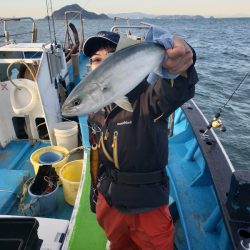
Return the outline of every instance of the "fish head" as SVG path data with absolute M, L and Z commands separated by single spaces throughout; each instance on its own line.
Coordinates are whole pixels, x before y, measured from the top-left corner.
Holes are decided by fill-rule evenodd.
M 108 88 L 109 84 L 106 84 L 100 81 L 98 81 L 98 82 L 87 79 L 87 80 L 80 83 L 74 88 L 66 99 L 63 105 L 61 110 L 63 116 L 74 116 L 85 115 L 97 111 L 106 105 L 105 100 L 105 93 Z
M 74 116 L 83 115 L 84 113 L 84 103 L 85 99 L 88 99 L 87 93 L 88 87 L 88 83 L 87 85 L 86 79 L 84 79 L 72 90 L 64 102 L 62 106 L 61 111 L 63 116 Z
M 80 114 L 81 112 L 82 103 L 83 99 L 81 95 L 77 94 L 72 95 L 70 94 L 63 104 L 61 109 L 63 117 L 64 116 L 75 116 Z

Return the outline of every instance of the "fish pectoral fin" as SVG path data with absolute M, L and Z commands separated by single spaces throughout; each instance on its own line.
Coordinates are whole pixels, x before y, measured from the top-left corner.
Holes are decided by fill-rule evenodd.
M 132 106 L 127 97 L 125 97 L 125 96 L 115 101 L 114 103 L 121 108 L 129 112 L 133 112 L 133 110 Z

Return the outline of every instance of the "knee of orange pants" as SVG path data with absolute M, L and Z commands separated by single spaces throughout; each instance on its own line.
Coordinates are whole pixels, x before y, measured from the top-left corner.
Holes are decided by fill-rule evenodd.
M 174 228 L 171 216 L 167 205 L 162 206 L 154 210 L 137 214 L 124 214 L 120 212 L 114 208 L 109 206 L 103 196 L 99 194 L 96 210 L 96 214 L 98 222 L 105 232 L 111 244 L 111 249 L 143 249 L 171 250 L 173 249 L 174 233 Z
M 106 235 L 110 242 L 110 246 L 109 249 L 114 250 L 133 250 L 137 249 L 130 237 L 130 234 L 129 229 L 126 223 L 125 224 L 126 217 L 125 219 L 126 216 L 118 211 L 114 208 L 109 206 L 106 201 L 104 197 L 99 192 L 98 196 L 98 200 L 96 206 L 96 214 L 97 220 L 99 224 L 103 229 Z

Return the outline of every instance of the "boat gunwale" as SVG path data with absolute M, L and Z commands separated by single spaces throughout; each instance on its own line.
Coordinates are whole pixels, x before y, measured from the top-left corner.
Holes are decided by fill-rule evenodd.
M 243 223 L 239 221 L 235 221 L 231 219 L 227 208 L 226 203 L 228 198 L 228 194 L 230 190 L 231 180 L 233 173 L 237 171 L 234 168 L 224 148 L 215 132 L 211 129 L 207 132 L 204 138 L 204 132 L 209 124 L 207 120 L 193 99 L 191 99 L 181 107 L 188 121 L 202 153 L 211 177 L 215 192 L 223 219 L 225 225 L 230 237 L 229 237 L 235 250 L 238 249 L 240 241 L 239 229 L 247 227 L 250 223 Z

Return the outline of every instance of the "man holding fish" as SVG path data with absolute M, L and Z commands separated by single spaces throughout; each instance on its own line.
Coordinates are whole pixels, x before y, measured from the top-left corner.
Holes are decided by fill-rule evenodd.
M 157 43 L 151 42 L 143 42 L 123 48 L 119 47 L 120 34 L 102 30 L 86 41 L 83 48 L 85 55 L 89 57 L 92 71 L 71 93 L 63 106 L 63 115 L 71 116 L 76 115 L 89 114 L 88 122 L 90 127 L 90 142 L 92 146 L 92 154 L 96 153 L 92 168 L 92 185 L 94 189 L 91 199 L 98 195 L 97 202 L 95 208 L 98 222 L 105 232 L 110 242 L 110 250 L 154 249 L 161 250 L 173 249 L 174 233 L 174 228 L 168 206 L 169 192 L 169 183 L 165 168 L 168 160 L 168 117 L 179 107 L 194 96 L 195 85 L 198 80 L 194 66 L 195 60 L 195 51 L 181 38 L 175 35 L 171 40 L 171 47 L 166 49 Z M 167 70 L 171 79 L 164 78 L 161 73 Z M 153 71 L 157 77 L 150 77 Z

